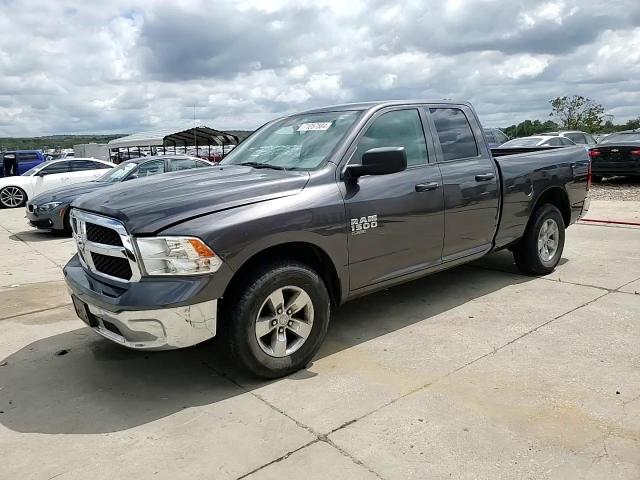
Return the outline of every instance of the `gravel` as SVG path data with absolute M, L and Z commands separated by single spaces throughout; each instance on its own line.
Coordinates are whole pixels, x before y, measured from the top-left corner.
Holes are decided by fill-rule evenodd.
M 593 183 L 590 192 L 590 196 L 592 200 L 607 200 L 630 201 L 640 201 L 640 180 L 636 179 L 630 179 L 622 177 L 614 177 L 610 179 L 605 179 L 600 183 Z

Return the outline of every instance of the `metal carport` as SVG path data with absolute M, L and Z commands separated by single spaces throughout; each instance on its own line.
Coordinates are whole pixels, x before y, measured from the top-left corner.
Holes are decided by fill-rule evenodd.
M 179 131 L 164 129 L 138 133 L 115 139 L 108 142 L 110 154 L 114 149 L 117 153 L 117 162 L 121 162 L 121 150 L 126 149 L 128 158 L 132 158 L 130 154 L 132 148 L 137 148 L 139 156 L 141 156 L 141 147 L 147 147 L 155 154 L 161 148 L 163 153 L 167 153 L 167 149 L 172 147 L 175 154 L 177 147 L 196 147 L 196 156 L 201 148 L 207 147 L 209 157 L 211 153 L 211 146 L 221 146 L 223 158 L 225 154 L 225 146 L 239 144 L 238 136 L 202 125 Z

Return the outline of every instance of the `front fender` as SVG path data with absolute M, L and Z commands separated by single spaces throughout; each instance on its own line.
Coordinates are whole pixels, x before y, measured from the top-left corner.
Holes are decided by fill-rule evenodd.
M 269 248 L 290 243 L 304 243 L 312 245 L 324 251 L 333 263 L 343 285 L 348 285 L 347 229 L 343 199 L 335 183 L 307 187 L 299 194 L 248 205 L 217 212 L 190 220 L 171 227 L 159 233 L 165 235 L 181 235 L 196 236 L 202 239 L 215 251 L 232 270 L 238 271 L 243 264 L 256 255 Z

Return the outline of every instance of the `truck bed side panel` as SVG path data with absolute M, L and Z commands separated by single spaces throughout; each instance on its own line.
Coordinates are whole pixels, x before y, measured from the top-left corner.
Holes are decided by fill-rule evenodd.
M 575 222 L 581 213 L 586 195 L 586 188 L 589 160 L 586 150 L 582 147 L 566 148 L 529 153 L 518 154 L 499 157 L 496 161 L 500 169 L 503 182 L 503 208 L 500 222 L 495 241 L 496 249 L 507 246 L 520 238 L 523 234 L 531 214 L 541 195 L 550 188 L 560 188 L 566 193 L 571 209 L 571 218 L 569 223 Z

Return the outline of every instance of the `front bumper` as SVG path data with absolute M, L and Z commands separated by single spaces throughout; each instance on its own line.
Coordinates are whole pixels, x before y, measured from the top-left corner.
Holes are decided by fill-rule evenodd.
M 144 279 L 145 281 L 119 285 L 115 282 L 106 282 L 93 276 L 83 268 L 75 255 L 63 269 L 69 293 L 75 298 L 74 305 L 79 317 L 96 332 L 106 338 L 129 348 L 141 350 L 164 350 L 188 347 L 205 341 L 215 336 L 217 320 L 217 297 L 212 295 L 212 290 L 207 278 Z M 84 313 L 78 310 L 86 307 Z
M 99 334 L 106 338 L 129 348 L 140 350 L 162 350 L 182 348 L 192 346 L 212 338 L 216 333 L 216 321 L 217 299 L 188 306 L 151 310 L 111 312 L 91 303 L 85 303 L 88 313 L 77 315 L 89 326 Z M 82 304 L 75 308 L 82 308 Z
M 66 211 L 69 205 L 65 204 L 59 206 L 52 210 L 42 212 L 37 210 L 34 205 L 28 203 L 26 209 L 26 217 L 30 226 L 40 229 L 45 229 L 64 230 L 65 227 L 64 222 Z

